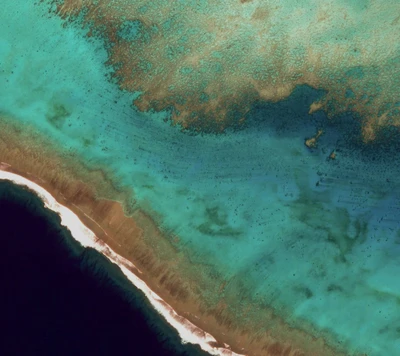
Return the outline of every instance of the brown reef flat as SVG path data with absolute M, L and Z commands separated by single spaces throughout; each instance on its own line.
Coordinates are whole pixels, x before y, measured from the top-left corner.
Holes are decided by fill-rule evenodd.
M 312 18 L 294 18 L 282 27 L 278 27 L 281 5 L 260 1 L 231 1 L 227 3 L 213 0 L 207 2 L 207 10 L 190 2 L 161 2 L 114 0 L 49 0 L 54 5 L 53 11 L 67 22 L 76 22 L 79 26 L 90 25 L 88 36 L 101 36 L 105 41 L 108 53 L 108 65 L 113 66 L 113 75 L 122 90 L 141 93 L 134 103 L 141 111 L 170 109 L 172 121 L 185 129 L 206 132 L 222 132 L 228 127 L 242 127 L 253 104 L 259 101 L 277 102 L 288 97 L 299 84 L 327 90 L 326 95 L 310 106 L 310 113 L 323 109 L 330 119 L 350 112 L 363 119 L 361 132 L 365 142 L 374 140 L 376 133 L 384 126 L 400 126 L 397 89 L 400 77 L 395 70 L 398 66 L 394 53 L 398 39 L 395 35 L 399 24 L 396 18 L 392 22 L 393 31 L 386 33 L 387 9 L 391 9 L 390 14 L 398 13 L 398 5 L 379 8 L 378 4 L 369 4 L 362 17 L 349 6 L 343 7 L 321 2 Z M 361 26 L 381 16 L 385 19 L 347 38 L 343 33 L 354 32 L 356 24 Z M 291 14 L 311 13 L 300 5 Z M 138 35 L 131 34 L 133 24 L 137 25 Z M 372 28 L 376 29 L 370 33 L 368 41 L 363 36 Z M 298 21 L 299 27 L 285 28 Z M 301 21 L 306 21 L 307 28 L 301 26 Z
M 316 134 L 312 137 L 307 139 L 305 139 L 305 145 L 309 148 L 316 148 L 318 144 L 318 140 L 320 136 L 324 133 L 322 129 L 318 129 Z
M 1 167 L 18 174 L 40 185 L 54 196 L 56 200 L 76 213 L 85 225 L 117 253 L 131 261 L 139 270 L 132 271 L 148 284 L 150 288 L 162 297 L 175 311 L 215 337 L 222 348 L 225 342 L 236 352 L 240 354 L 274 356 L 282 355 L 291 356 L 309 355 L 320 356 L 344 355 L 326 344 L 322 337 L 317 338 L 306 332 L 292 328 L 270 309 L 251 304 L 245 309 L 239 306 L 227 305 L 222 294 L 218 295 L 224 281 L 199 273 L 199 266 L 193 266 L 180 251 L 176 250 L 167 237 L 158 228 L 152 218 L 139 209 L 125 213 L 123 206 L 132 192 L 115 188 L 110 178 L 100 170 L 91 170 L 84 166 L 74 157 L 56 150 L 52 144 L 26 127 L 22 129 L 8 123 L 7 119 L 1 119 L 0 124 L 0 157 Z M 205 288 L 214 295 L 214 302 L 208 299 L 203 292 Z

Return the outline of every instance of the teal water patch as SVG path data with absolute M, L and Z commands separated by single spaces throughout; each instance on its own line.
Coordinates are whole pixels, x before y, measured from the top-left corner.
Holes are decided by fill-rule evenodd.
M 141 22 L 138 20 L 135 20 L 131 21 L 125 21 L 122 25 L 120 29 L 117 34 L 120 37 L 125 40 L 130 41 L 138 39 L 141 37 L 141 31 L 143 26 Z
M 159 215 L 158 222 L 163 230 L 178 235 L 181 241 L 175 245 L 195 264 L 208 265 L 226 280 L 225 297 L 233 297 L 240 286 L 246 301 L 270 305 L 293 324 L 306 320 L 320 330 L 332 333 L 351 352 L 365 352 L 372 356 L 395 355 L 400 347 L 399 289 L 394 276 L 400 272 L 398 260 L 399 244 L 399 161 L 395 153 L 357 142 L 360 126 L 350 116 L 329 122 L 322 113 L 308 114 L 309 105 L 321 96 L 320 92 L 305 86 L 297 88 L 288 99 L 275 104 L 261 104 L 253 108 L 246 131 L 218 135 L 188 135 L 165 123 L 169 113 L 140 113 L 130 106 L 134 95 L 119 90 L 109 79 L 110 70 L 104 67 L 107 56 L 100 40 L 84 38 L 85 30 L 62 26 L 61 20 L 49 17 L 46 8 L 27 1 L 14 1 L 3 6 L 0 16 L 0 81 L 0 111 L 39 131 L 92 167 L 102 167 L 112 172 L 117 184 L 134 188 L 136 207 L 147 207 Z M 315 149 L 304 146 L 304 138 L 313 136 L 318 128 L 325 130 Z M 336 159 L 328 158 L 335 149 Z M 133 36 L 132 28 L 126 35 Z

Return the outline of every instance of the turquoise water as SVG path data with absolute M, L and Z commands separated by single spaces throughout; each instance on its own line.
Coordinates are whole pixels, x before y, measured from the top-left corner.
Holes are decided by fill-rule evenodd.
M 48 16 L 46 7 L 20 0 L 3 4 L 0 16 L 0 112 L 41 132 L 87 164 L 96 167 L 103 167 L 112 172 L 117 185 L 133 187 L 137 206 L 156 212 L 161 229 L 179 236 L 177 246 L 194 264 L 207 265 L 228 281 L 223 296 L 229 299 L 239 290 L 244 301 L 272 306 L 291 323 L 306 320 L 319 330 L 331 332 L 351 352 L 365 352 L 369 355 L 398 355 L 400 348 L 400 285 L 397 277 L 400 273 L 399 196 L 399 162 L 396 141 L 387 145 L 371 144 L 366 146 L 360 140 L 358 123 L 348 115 L 331 122 L 320 112 L 308 115 L 309 106 L 324 94 L 307 86 L 297 87 L 288 98 L 275 104 L 260 104 L 254 107 L 244 130 L 217 135 L 190 135 L 164 122 L 169 112 L 141 113 L 130 107 L 135 94 L 120 91 L 109 79 L 110 70 L 103 66 L 108 56 L 99 40 L 84 38 L 85 30 L 68 26 L 64 28 L 60 19 Z M 304 138 L 315 135 L 317 128 L 325 128 L 316 149 L 310 150 L 304 144 Z M 327 159 L 333 149 L 338 153 L 335 160 Z

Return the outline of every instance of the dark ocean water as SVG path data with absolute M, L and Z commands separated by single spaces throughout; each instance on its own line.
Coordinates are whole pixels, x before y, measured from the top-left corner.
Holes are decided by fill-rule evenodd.
M 5 181 L 0 181 L 0 239 L 1 243 L 0 278 L 0 319 L 1 323 L 0 344 L 0 355 L 188 355 L 205 355 L 197 346 L 181 344 L 177 334 L 151 307 L 141 292 L 131 286 L 118 269 L 93 249 L 83 247 L 73 240 L 68 230 L 62 227 L 58 215 L 45 208 L 42 201 L 29 191 Z

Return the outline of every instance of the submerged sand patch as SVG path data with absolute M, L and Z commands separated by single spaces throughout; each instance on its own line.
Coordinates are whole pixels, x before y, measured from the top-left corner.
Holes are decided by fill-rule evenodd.
M 127 217 L 122 206 L 128 192 L 115 190 L 107 174 L 91 171 L 73 157 L 64 156 L 47 140 L 32 131 L 7 124 L 3 119 L 0 129 L 0 159 L 3 169 L 17 174 L 42 187 L 63 206 L 71 210 L 94 235 L 99 239 L 97 243 L 108 251 L 104 244 L 108 245 L 126 264 L 121 266 L 140 279 L 157 295 L 179 315 L 206 333 L 200 335 L 200 339 L 209 343 L 210 351 L 230 345 L 233 351 L 240 354 L 253 355 L 342 355 L 338 351 L 328 346 L 324 340 L 301 330 L 294 329 L 271 310 L 258 305 L 248 304 L 245 311 L 241 301 L 236 305 L 228 305 L 216 291 L 213 298 L 220 301 L 214 305 L 205 295 L 221 289 L 222 280 L 206 278 L 197 265 L 192 265 L 178 250 L 177 252 L 148 215 L 137 209 Z M 243 319 L 243 315 L 253 315 L 258 317 L 248 320 Z

